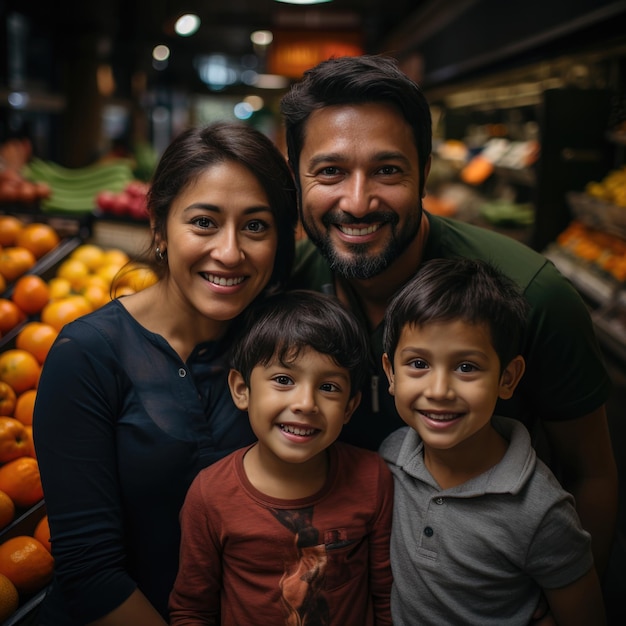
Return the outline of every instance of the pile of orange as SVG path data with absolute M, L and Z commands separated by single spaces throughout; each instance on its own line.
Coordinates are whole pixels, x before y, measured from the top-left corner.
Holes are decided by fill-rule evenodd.
M 80 245 L 58 265 L 55 277 L 45 280 L 29 270 L 56 240 L 41 229 L 22 224 L 17 220 L 0 215 L 0 295 L 0 330 L 0 337 L 12 330 L 12 343 L 0 351 L 0 530 L 9 526 L 19 512 L 32 507 L 43 500 L 43 491 L 32 435 L 33 413 L 42 366 L 62 327 L 69 322 L 106 304 L 112 298 L 144 289 L 156 281 L 156 275 L 146 268 L 131 264 L 128 255 L 120 249 L 105 249 L 93 244 Z M 53 560 L 50 551 L 50 532 L 46 516 L 37 523 L 32 536 L 13 537 L 0 544 L 0 622 L 15 611 L 20 599 L 44 587 L 52 575 Z M 2 255 L 15 247 L 24 250 L 29 259 L 20 269 L 8 270 L 3 266 Z
M 19 605 L 19 594 L 14 584 L 4 575 L 0 573 L 0 620 L 3 622 L 13 615 L 16 612 Z
M 27 596 L 40 590 L 51 581 L 53 572 L 54 560 L 51 554 L 43 544 L 32 536 L 26 535 L 20 535 L 9 539 L 0 545 L 0 573 L 12 582 L 19 594 Z
M 27 224 L 15 216 L 5 215 L 0 215 L 0 275 L 4 284 L 0 283 L 3 292 L 7 284 L 11 283 L 34 267 L 38 260 L 58 246 L 60 238 L 55 229 L 46 223 L 36 222 Z

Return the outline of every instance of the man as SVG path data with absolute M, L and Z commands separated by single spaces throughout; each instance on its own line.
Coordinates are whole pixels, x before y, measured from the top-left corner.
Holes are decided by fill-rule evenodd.
M 431 119 L 428 105 L 419 87 L 404 75 L 391 58 L 366 56 L 332 59 L 312 68 L 282 99 L 281 110 L 285 120 L 288 157 L 298 185 L 301 219 L 308 238 L 300 242 L 292 286 L 334 293 L 357 314 L 371 335 L 371 376 L 359 409 L 341 437 L 354 444 L 376 449 L 386 435 L 402 425 L 384 381 L 382 366 L 382 321 L 389 300 L 426 259 L 461 256 L 491 261 L 518 283 L 532 306 L 523 351 L 528 373 L 511 399 L 499 403 L 496 413 L 522 420 L 533 433 L 542 432 L 549 445 L 549 457 L 544 456 L 565 487 L 574 494 L 583 526 L 591 533 L 597 570 L 605 570 L 613 536 L 617 507 L 617 475 L 604 407 L 611 386 L 586 307 L 576 291 L 543 256 L 512 239 L 461 222 L 427 214 L 421 207 L 431 159 Z

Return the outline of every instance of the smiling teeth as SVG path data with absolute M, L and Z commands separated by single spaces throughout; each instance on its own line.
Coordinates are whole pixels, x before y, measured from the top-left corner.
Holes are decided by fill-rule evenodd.
M 304 428 L 288 425 L 282 425 L 281 423 L 280 427 L 283 431 L 300 436 L 309 436 L 315 433 L 317 429 L 309 428 Z
M 347 235 L 356 236 L 361 236 L 373 233 L 379 229 L 381 225 L 371 225 L 364 228 L 353 228 L 343 225 L 339 225 L 340 230 Z
M 422 412 L 424 416 L 432 420 L 439 421 L 449 421 L 458 418 L 459 414 L 434 414 L 426 412 Z
M 240 284 L 244 281 L 244 277 L 230 278 L 225 278 L 216 276 L 212 274 L 208 274 L 207 277 L 208 281 L 220 286 L 232 286 Z

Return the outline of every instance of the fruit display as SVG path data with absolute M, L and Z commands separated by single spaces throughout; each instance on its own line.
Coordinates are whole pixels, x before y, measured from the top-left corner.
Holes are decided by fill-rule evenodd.
M 35 182 L 28 180 L 18 171 L 10 168 L 0 170 L 0 205 L 9 203 L 13 203 L 28 205 L 48 198 L 51 193 L 50 187 L 44 182 Z
M 39 378 L 48 353 L 59 332 L 65 324 L 104 305 L 113 298 L 138 291 L 154 283 L 157 277 L 150 269 L 132 261 L 127 253 L 119 248 L 103 247 L 94 242 L 80 240 L 60 256 L 52 266 L 46 265 L 47 249 L 54 255 L 59 251 L 59 236 L 44 235 L 14 216 L 0 215 L 0 391 L 0 622 L 27 609 L 29 600 L 41 592 L 51 579 L 53 566 L 43 492 L 32 434 L 33 413 Z M 3 271 L 2 253 L 16 246 L 19 239 L 34 260 L 23 273 Z
M 600 200 L 614 204 L 626 210 L 626 165 L 620 168 L 612 170 L 600 181 L 591 181 L 586 184 L 585 188 L 585 192 L 589 195 Z
M 584 265 L 604 274 L 621 283 L 626 282 L 626 240 L 606 232 L 594 229 L 578 221 L 573 221 L 568 226 L 557 238 L 556 242 L 559 248 L 575 258 Z
M 40 204 L 42 212 L 66 213 L 71 214 L 91 212 L 95 206 L 96 196 L 102 191 L 121 192 L 134 178 L 131 160 L 121 158 L 101 162 L 80 168 L 67 168 L 56 163 L 38 158 L 32 158 L 21 170 L 22 175 L 28 180 L 49 186 L 50 192 L 49 196 L 41 199 Z
M 101 191 L 96 197 L 96 209 L 106 215 L 129 217 L 138 220 L 147 220 L 148 216 L 146 199 L 149 186 L 147 183 L 137 180 L 133 180 L 127 184 L 125 188 L 119 193 L 108 190 Z

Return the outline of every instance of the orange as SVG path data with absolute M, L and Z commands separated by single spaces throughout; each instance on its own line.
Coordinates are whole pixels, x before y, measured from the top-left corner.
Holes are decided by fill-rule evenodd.
M 0 491 L 0 529 L 3 529 L 11 523 L 15 517 L 15 505 L 10 497 L 4 492 Z
M 50 553 L 51 551 L 50 534 L 50 530 L 48 520 L 48 516 L 44 515 L 41 520 L 37 524 L 33 534 L 34 538 L 38 540 Z
M 34 444 L 33 433 L 33 429 L 32 425 L 24 425 L 25 434 L 28 439 L 27 456 L 34 458 L 36 458 L 36 453 Z
M 24 425 L 18 420 L 12 417 L 0 416 L 0 462 L 5 463 L 24 456 L 28 456 L 30 449 L 30 441 L 24 429 Z
M 2 215 L 0 218 L 0 246 L 11 246 L 15 245 L 16 238 L 21 229 L 24 227 L 24 223 L 16 217 L 8 215 Z
M 34 406 L 37 392 L 35 389 L 31 389 L 24 392 L 17 397 L 13 417 L 24 425 L 32 425 Z
M 114 263 L 107 263 L 96 270 L 96 275 L 102 279 L 106 285 L 111 285 L 120 270 L 120 266 Z
M 0 294 L 4 293 L 6 291 L 7 287 L 7 285 L 6 280 L 2 274 L 0 274 Z
M 33 321 L 25 324 L 18 333 L 15 338 L 15 347 L 31 353 L 37 360 L 42 365 L 48 353 L 59 332 L 52 326 L 42 322 Z
M 94 310 L 102 306 L 111 300 L 108 289 L 105 289 L 95 284 L 89 284 L 80 292 L 89 302 Z
M 93 272 L 102 264 L 105 259 L 104 254 L 104 250 L 100 247 L 94 244 L 82 244 L 75 249 L 70 255 L 70 257 L 81 261 Z
M 135 264 L 130 264 L 122 269 L 115 283 L 115 287 L 122 286 L 129 287 L 136 292 L 141 290 L 157 282 L 158 278 L 154 271 L 150 268 Z
M 6 333 L 14 328 L 26 318 L 25 314 L 15 302 L 7 298 L 0 298 L 0 333 Z
M 42 311 L 40 316 L 42 322 L 48 324 L 60 332 L 64 325 L 93 310 L 93 308 L 89 302 L 84 296 L 78 295 L 72 295 L 61 299 L 52 301 L 47 304 Z
M 16 245 L 23 247 L 31 251 L 36 258 L 39 259 L 49 252 L 56 248 L 60 241 L 60 238 L 54 228 L 49 225 L 44 223 L 34 222 L 23 227 L 18 233 L 16 239 Z
M 32 268 L 36 263 L 36 258 L 30 250 L 19 246 L 5 247 L 0 250 L 0 272 L 7 282 L 12 282 Z
M 108 265 L 115 265 L 120 268 L 129 262 L 130 258 L 127 253 L 117 248 L 110 248 L 112 249 L 105 250 L 102 261 L 101 266 Z
M 7 383 L 0 381 L 0 416 L 13 416 L 17 399 L 17 395 L 11 386 Z
M 41 312 L 50 299 L 50 290 L 46 281 L 36 274 L 26 274 L 16 280 L 11 297 L 13 301 L 22 311 L 28 315 L 33 315 Z
M 19 594 L 14 584 L 4 575 L 0 574 L 0 621 L 4 623 L 10 617 L 16 612 L 19 605 Z
M 50 299 L 53 300 L 60 299 L 69 296 L 72 292 L 72 286 L 69 280 L 65 278 L 55 277 L 48 281 L 49 292 L 50 294 Z
M 10 579 L 20 594 L 32 594 L 42 589 L 51 581 L 54 567 L 54 559 L 45 547 L 34 537 L 23 535 L 19 535 L 5 541 L 0 547 L 0 573 Z
M 41 366 L 33 354 L 22 349 L 14 348 L 0 353 L 0 380 L 9 384 L 18 396 L 26 390 L 36 388 L 39 378 L 41 370 Z
M 29 456 L 23 456 L 8 462 L 0 467 L 0 491 L 4 491 L 13 501 L 17 507 L 30 507 L 43 499 L 43 490 L 37 460 Z
M 81 260 L 70 257 L 61 262 L 57 269 L 56 277 L 67 279 L 74 290 L 80 289 L 85 283 L 90 271 L 86 264 Z

